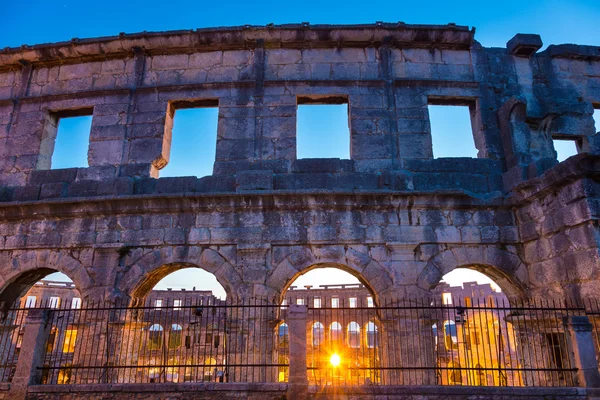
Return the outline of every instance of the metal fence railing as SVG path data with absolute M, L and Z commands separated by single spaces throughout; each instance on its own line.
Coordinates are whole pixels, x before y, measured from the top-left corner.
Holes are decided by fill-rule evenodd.
M 27 309 L 13 308 L 3 315 L 0 321 L 0 382 L 10 382 L 16 369 L 18 359 L 21 349 L 23 331 L 24 325 L 27 315 Z
M 280 307 L 267 304 L 263 301 L 255 300 L 233 305 L 223 303 L 208 305 L 188 304 L 166 307 L 106 307 L 93 303 L 80 309 L 55 309 L 50 318 L 51 330 L 45 350 L 45 363 L 43 367 L 42 384 L 114 383 L 205 382 L 276 382 L 284 377 L 287 366 L 287 349 L 272 328 L 276 323 Z
M 564 302 L 546 301 L 509 302 L 492 298 L 484 299 L 448 299 L 447 305 L 427 300 L 382 300 L 379 306 L 356 299 L 351 303 L 332 305 L 331 299 L 320 298 L 316 308 L 312 298 L 301 301 L 308 305 L 307 326 L 307 365 L 309 382 L 316 385 L 388 385 L 392 384 L 419 385 L 527 386 L 576 386 L 575 377 L 576 369 L 569 354 L 564 322 L 564 318 L 570 315 L 586 315 L 584 307 L 568 305 Z
M 445 304 L 428 300 L 385 300 L 338 299 L 322 297 L 318 298 L 294 299 L 294 303 L 308 305 L 305 316 L 295 320 L 295 329 L 306 328 L 306 365 L 308 384 L 317 386 L 378 385 L 441 385 L 567 387 L 578 386 L 566 319 L 571 316 L 587 316 L 594 327 L 590 340 L 600 349 L 600 310 L 598 302 L 590 301 L 583 305 L 549 300 L 508 301 L 495 298 L 477 299 L 445 299 Z M 291 331 L 287 321 L 290 299 L 282 305 L 274 305 L 265 300 L 255 299 L 237 303 L 219 302 L 209 304 L 178 302 L 174 305 L 135 307 L 99 304 L 77 304 L 78 308 L 55 308 L 56 304 L 43 304 L 38 307 L 49 309 L 45 314 L 46 344 L 42 347 L 41 384 L 203 382 L 288 382 L 290 367 L 290 344 L 299 333 Z M 23 334 L 27 329 L 29 308 L 16 308 L 8 311 L 0 322 L 0 381 L 9 383 L 16 368 Z

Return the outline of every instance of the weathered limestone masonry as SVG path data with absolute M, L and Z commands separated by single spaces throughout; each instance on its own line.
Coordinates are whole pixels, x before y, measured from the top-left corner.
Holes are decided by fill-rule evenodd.
M 180 267 L 199 266 L 215 274 L 231 297 L 265 296 L 277 302 L 294 277 L 316 266 L 334 265 L 356 274 L 373 292 L 376 300 L 384 296 L 403 297 L 427 295 L 444 274 L 458 267 L 472 267 L 492 276 L 509 296 L 589 296 L 599 293 L 600 140 L 592 118 L 594 106 L 600 106 L 600 48 L 555 44 L 538 53 L 542 40 L 536 35 L 516 35 L 505 48 L 484 48 L 474 40 L 474 30 L 455 25 L 431 26 L 380 23 L 360 26 L 312 26 L 308 24 L 145 33 L 0 50 L 0 283 L 1 298 L 9 303 L 47 272 L 60 271 L 71 277 L 85 299 L 142 301 L 157 280 Z M 217 153 L 212 177 L 159 178 L 161 170 L 169 161 L 172 121 L 177 108 L 219 106 Z M 296 105 L 307 103 L 348 103 L 352 159 L 296 159 Z M 478 158 L 433 159 L 428 104 L 469 105 Z M 93 114 L 87 169 L 49 169 L 59 117 Z M 552 138 L 576 139 L 581 154 L 558 165 Z

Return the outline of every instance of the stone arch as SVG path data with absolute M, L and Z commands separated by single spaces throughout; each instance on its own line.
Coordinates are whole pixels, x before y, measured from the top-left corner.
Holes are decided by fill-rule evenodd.
M 116 286 L 119 291 L 129 297 L 134 305 L 142 304 L 148 294 L 159 281 L 173 272 L 186 268 L 199 268 L 213 274 L 225 290 L 228 298 L 239 296 L 242 288 L 242 278 L 233 265 L 226 260 L 220 253 L 212 249 L 193 246 L 183 246 L 179 247 L 165 247 L 148 250 L 142 248 L 132 249 L 127 256 L 130 265 L 127 271 L 119 281 Z
M 378 301 L 379 297 L 393 287 L 393 279 L 391 273 L 368 255 L 351 248 L 346 248 L 342 246 L 330 246 L 328 247 L 306 247 L 288 256 L 274 268 L 267 278 L 266 285 L 274 289 L 282 301 L 286 291 L 295 279 L 313 269 L 331 267 L 340 269 L 354 275 L 371 293 L 375 301 Z
M 34 284 L 48 275 L 55 272 L 61 272 L 70 278 L 81 295 L 86 299 L 91 292 L 95 283 L 88 272 L 85 260 L 92 260 L 92 250 L 74 250 L 60 251 L 43 249 L 41 250 L 15 251 L 4 254 L 5 261 L 0 271 L 0 302 L 4 310 L 11 306 L 15 301 L 29 290 Z
M 459 247 L 445 250 L 430 258 L 425 267 L 418 278 L 418 287 L 427 290 L 431 290 L 439 283 L 444 275 L 457 268 L 469 268 L 485 274 L 496 282 L 509 298 L 522 298 L 526 296 L 526 290 L 529 286 L 527 270 L 525 265 L 516 254 L 493 247 L 483 246 L 476 247 Z

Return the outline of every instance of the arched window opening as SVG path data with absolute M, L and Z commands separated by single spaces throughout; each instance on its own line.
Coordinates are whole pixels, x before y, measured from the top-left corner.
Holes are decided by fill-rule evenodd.
M 374 348 L 379 346 L 379 337 L 377 325 L 373 322 L 369 321 L 367 325 L 366 330 L 367 347 L 370 348 Z
M 163 338 L 163 334 L 164 332 L 163 327 L 159 324 L 153 324 L 148 330 L 148 340 L 147 344 L 148 350 L 159 350 L 162 348 Z
M 312 343 L 313 347 L 317 347 L 321 345 L 324 340 L 325 332 L 325 330 L 323 324 L 319 322 L 315 322 L 312 326 Z
M 446 320 L 444 323 L 444 340 L 445 346 L 447 350 L 458 349 L 458 338 L 457 334 L 456 323 L 450 320 Z
M 438 364 L 444 365 L 444 359 L 452 358 L 453 362 L 448 364 L 448 384 L 463 384 L 460 378 L 460 365 L 471 367 L 465 370 L 467 384 L 476 385 L 495 385 L 518 384 L 518 373 L 508 372 L 520 368 L 519 355 L 513 345 L 515 337 L 509 322 L 511 310 L 511 304 L 505 294 L 492 278 L 479 271 L 488 271 L 495 276 L 490 267 L 472 266 L 476 269 L 458 268 L 445 275 L 442 282 L 434 289 L 434 293 L 439 295 L 439 299 L 446 321 L 438 320 L 438 324 L 443 323 L 444 341 L 446 352 L 438 352 Z M 453 299 L 452 304 L 444 303 L 443 294 L 450 294 Z M 508 283 L 506 278 L 503 283 Z
M 176 324 L 172 324 L 169 336 L 169 342 L 168 346 L 170 349 L 174 349 L 180 347 L 182 343 L 182 329 L 183 329 L 180 325 Z
M 347 331 L 348 334 L 347 337 L 348 338 L 347 343 L 348 347 L 353 348 L 360 348 L 361 339 L 361 335 L 360 326 L 357 322 L 353 321 L 348 324 Z
M 330 337 L 332 342 L 338 344 L 343 340 L 343 332 L 342 325 L 338 322 L 332 322 L 330 325 Z

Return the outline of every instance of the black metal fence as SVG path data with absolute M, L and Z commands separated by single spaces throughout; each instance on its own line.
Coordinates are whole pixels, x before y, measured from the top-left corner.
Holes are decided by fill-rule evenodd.
M 45 350 L 45 363 L 43 367 L 42 384 L 198 382 L 276 382 L 284 375 L 288 366 L 287 349 L 273 330 L 280 308 L 258 300 L 232 305 L 222 302 L 215 304 L 184 304 L 166 307 L 107 307 L 94 303 L 80 309 L 58 309 L 53 311 L 50 318 L 51 329 Z
M 316 301 L 309 297 L 301 302 L 308 305 L 307 357 L 309 382 L 316 385 L 397 385 L 553 386 L 576 386 L 575 377 L 576 370 L 569 353 L 564 318 L 570 315 L 586 315 L 586 308 L 557 301 L 544 301 L 510 302 L 493 298 L 483 299 L 447 299 L 447 304 L 425 300 L 383 300 L 379 306 L 356 299 L 348 303 L 332 303 L 332 298 L 319 297 Z
M 594 327 L 593 336 L 600 350 L 600 310 L 595 300 L 579 306 L 562 301 L 542 300 L 522 302 L 493 299 L 445 299 L 446 304 L 425 300 L 381 300 L 380 304 L 358 299 L 342 300 L 302 298 L 307 307 L 305 324 L 306 334 L 307 377 L 310 385 L 466 385 L 489 386 L 577 386 L 575 365 L 572 358 L 565 319 L 570 316 L 587 316 Z M 290 362 L 289 344 L 297 332 L 292 332 L 286 320 L 289 305 L 274 305 L 265 300 L 257 299 L 234 304 L 223 302 L 134 307 L 90 303 L 79 308 L 53 308 L 51 303 L 40 306 L 50 309 L 46 326 L 47 340 L 42 352 L 44 362 L 41 368 L 43 384 L 198 382 L 287 382 Z M 15 308 L 6 313 L 0 324 L 0 381 L 9 382 L 15 370 L 26 325 L 29 308 Z

